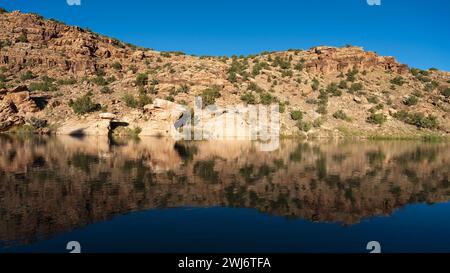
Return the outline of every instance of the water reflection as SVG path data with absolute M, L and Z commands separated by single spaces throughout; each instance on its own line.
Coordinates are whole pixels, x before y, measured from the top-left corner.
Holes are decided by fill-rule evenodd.
M 137 141 L 114 142 L 106 138 L 20 138 L 1 136 L 0 141 L 0 237 L 3 245 L 16 244 L 27 244 L 42 238 L 134 211 L 156 208 L 195 207 L 222 207 L 255 208 L 264 213 L 319 222 L 339 222 L 345 225 L 353 225 L 368 217 L 391 214 L 397 209 L 411 203 L 425 203 L 445 202 L 450 199 L 450 145 L 446 143 L 396 142 L 300 142 L 286 139 L 280 143 L 280 149 L 272 152 L 261 152 L 257 143 L 241 141 L 183 142 L 154 138 Z

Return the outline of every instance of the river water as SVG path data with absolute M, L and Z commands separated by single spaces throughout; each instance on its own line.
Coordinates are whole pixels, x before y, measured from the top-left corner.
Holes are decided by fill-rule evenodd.
M 314 141 L 282 140 L 279 149 L 270 152 L 262 151 L 260 143 L 244 141 L 177 142 L 163 138 L 136 139 L 116 141 L 107 138 L 39 137 L 0 136 L 0 252 L 68 252 L 65 247 L 69 241 L 77 241 L 84 252 L 340 252 L 368 252 L 366 246 L 369 241 L 379 241 L 383 252 L 450 252 L 450 143 L 440 142 L 392 141 Z

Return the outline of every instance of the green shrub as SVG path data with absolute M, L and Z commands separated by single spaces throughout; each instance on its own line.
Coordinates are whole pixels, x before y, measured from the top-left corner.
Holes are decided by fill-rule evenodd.
M 361 83 L 353 83 L 348 91 L 349 93 L 353 93 L 361 91 L 363 88 L 363 84 Z
M 55 85 L 53 83 L 55 80 L 46 76 L 43 76 L 41 82 L 35 82 L 30 84 L 28 88 L 31 91 L 42 91 L 46 92 L 51 91 L 56 91 L 57 89 Z
M 93 78 L 89 81 L 99 86 L 106 86 L 108 83 L 106 79 L 102 76 L 97 76 Z
M 202 106 L 203 108 L 207 106 L 215 104 L 215 100 L 221 96 L 220 93 L 220 88 L 217 86 L 213 86 L 202 91 L 201 95 L 202 99 Z
M 314 91 L 317 91 L 319 89 L 320 85 L 319 81 L 315 78 L 312 80 L 312 84 L 311 86 Z
M 316 119 L 315 119 L 313 123 L 313 127 L 318 128 L 320 128 L 326 120 L 326 118 L 324 117 L 320 117 Z
M 94 103 L 91 98 L 90 94 L 87 94 L 82 97 L 79 98 L 74 101 L 70 100 L 68 105 L 72 108 L 75 113 L 80 115 L 88 113 L 97 111 L 101 108 L 99 104 Z
M 416 105 L 418 102 L 419 101 L 417 97 L 412 95 L 413 96 L 410 96 L 402 102 L 406 105 L 409 106 L 411 106 Z
M 324 104 L 320 104 L 316 110 L 316 112 L 320 114 L 325 115 L 328 113 L 327 107 L 328 106 Z
M 108 94 L 112 93 L 112 90 L 107 86 L 105 86 L 101 88 L 100 91 L 100 92 L 104 94 Z
M 333 115 L 333 116 L 335 119 L 339 119 L 347 121 L 351 121 L 351 119 L 341 110 L 336 111 Z
M 269 93 L 268 92 L 264 92 L 264 93 L 260 95 L 260 103 L 264 105 L 269 105 L 276 101 L 276 98 Z
M 378 104 L 379 102 L 379 101 L 378 97 L 374 96 L 369 97 L 367 98 L 368 102 L 374 104 Z
M 2 83 L 6 82 L 7 78 L 4 74 L 0 74 L 0 83 Z
M 113 63 L 112 67 L 117 70 L 121 70 L 122 68 L 122 66 L 120 62 L 117 62 Z
M 291 111 L 291 118 L 296 121 L 304 119 L 303 118 L 303 112 L 298 110 L 293 110 L 295 111 Z
M 439 85 L 439 83 L 435 81 L 431 81 L 431 82 L 425 84 L 424 89 L 425 91 L 430 92 L 436 89 Z
M 16 41 L 18 43 L 28 43 L 28 40 L 26 35 L 23 34 L 17 38 Z
M 403 110 L 398 112 L 394 115 L 395 118 L 408 124 L 414 125 L 419 128 L 434 129 L 436 129 L 439 125 L 438 121 L 436 117 L 432 115 L 426 116 L 424 114 L 420 113 L 410 113 L 406 111 Z
M 352 70 L 348 71 L 349 72 L 345 75 L 347 76 L 347 81 L 354 82 L 356 80 L 356 76 L 359 72 L 357 68 L 356 70 L 355 66 Z
M 333 95 L 334 96 L 340 96 L 342 95 L 342 91 L 338 89 L 338 84 L 334 83 L 330 83 L 327 87 L 326 89 L 327 93 L 329 93 Z
M 312 128 L 313 127 L 311 123 L 303 121 L 299 121 L 298 123 L 297 121 L 297 126 L 300 130 L 305 132 L 309 132 Z
M 253 96 L 252 92 L 245 92 L 245 93 L 241 95 L 240 99 L 247 104 L 256 104 L 256 99 L 254 95 Z
M 33 73 L 31 72 L 33 71 L 28 71 L 30 70 L 26 71 L 21 77 L 21 80 L 24 81 L 31 79 L 35 78 L 34 77 Z
M 399 76 L 398 76 L 394 78 L 389 82 L 394 85 L 401 86 L 405 84 L 406 82 L 403 77 Z
M 367 122 L 370 123 L 380 125 L 384 124 L 387 120 L 387 118 L 384 114 L 378 113 L 373 113 L 367 118 Z
M 171 57 L 171 54 L 168 52 L 161 52 L 160 54 L 162 57 L 169 58 Z
M 123 100 L 125 103 L 125 105 L 131 108 L 137 108 L 138 104 L 137 100 L 134 98 L 135 97 L 129 94 L 125 94 L 127 95 L 124 95 Z
M 449 98 L 450 96 L 450 88 L 446 88 L 442 90 L 441 93 L 444 97 Z
M 144 73 L 141 73 L 136 76 L 135 84 L 138 86 L 146 86 L 148 83 L 148 74 Z
M 293 74 L 292 70 L 286 69 L 287 70 L 282 70 L 281 72 L 281 76 L 284 77 L 292 77 L 293 75 Z
M 338 86 L 338 88 L 343 89 L 347 89 L 348 87 L 347 81 L 344 80 L 340 81 L 340 82 Z
M 64 79 L 59 79 L 57 82 L 58 85 L 72 85 L 77 83 L 77 80 L 75 78 L 71 77 L 72 78 Z
M 251 82 L 248 87 L 247 89 L 251 91 L 256 91 L 254 92 L 260 93 L 264 91 L 264 90 L 255 83 L 253 82 Z

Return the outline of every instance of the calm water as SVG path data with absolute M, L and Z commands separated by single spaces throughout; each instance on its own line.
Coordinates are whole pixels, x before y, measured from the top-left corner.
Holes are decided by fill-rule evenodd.
M 273 152 L 262 152 L 258 143 L 241 141 L 183 142 L 155 138 L 132 141 L 114 142 L 105 138 L 25 138 L 0 136 L 0 252 L 68 252 L 65 245 L 70 241 L 79 241 L 83 252 L 368 252 L 365 245 L 370 241 L 380 241 L 383 252 L 450 252 L 450 143 L 343 141 L 317 142 L 282 141 L 280 149 Z

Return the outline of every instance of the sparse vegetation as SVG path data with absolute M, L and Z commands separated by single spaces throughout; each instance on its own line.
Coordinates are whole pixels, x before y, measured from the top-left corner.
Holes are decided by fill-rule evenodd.
M 397 112 L 394 116 L 396 118 L 401 121 L 405 122 L 405 123 L 417 126 L 419 128 L 434 129 L 438 128 L 439 125 L 437 117 L 432 115 L 425 116 L 423 113 L 410 113 L 407 111 L 402 110 L 402 111 Z
M 141 73 L 136 76 L 135 84 L 138 86 L 142 87 L 147 85 L 148 83 L 148 74 L 144 73 Z
M 373 124 L 381 125 L 385 123 L 387 121 L 387 117 L 384 114 L 380 113 L 373 113 L 367 118 L 367 122 Z
M 410 96 L 403 101 L 404 104 L 408 106 L 412 106 L 417 104 L 419 100 L 416 96 L 412 95 Z
M 315 91 L 319 90 L 320 84 L 318 80 L 316 79 L 318 78 L 314 78 L 312 81 L 312 85 L 311 86 L 314 91 Z
M 101 106 L 97 104 L 92 101 L 91 94 L 87 94 L 79 98 L 74 101 L 70 100 L 68 105 L 72 108 L 75 113 L 80 115 L 100 110 Z
M 269 93 L 268 92 L 264 92 L 264 93 L 260 95 L 260 103 L 264 105 L 269 105 L 275 102 L 276 102 L 276 98 Z
M 117 62 L 113 63 L 112 67 L 116 70 L 121 70 L 122 68 L 122 66 L 120 62 Z
M 341 110 L 336 111 L 333 115 L 333 117 L 336 119 L 340 119 L 346 121 L 351 121 L 351 120 L 346 114 L 346 113 Z
M 446 88 L 441 91 L 441 95 L 442 95 L 447 98 L 449 98 L 450 96 L 450 88 Z
M 43 77 L 42 77 L 40 82 L 35 82 L 30 84 L 28 88 L 31 91 L 42 91 L 46 92 L 51 91 L 56 91 L 57 89 L 57 87 L 53 84 L 55 80 L 49 77 L 45 76 Z
M 405 84 L 406 82 L 403 77 L 399 76 L 398 76 L 394 78 L 389 82 L 394 85 L 401 86 Z
M 32 72 L 32 71 L 29 70 L 27 71 L 22 75 L 20 79 L 23 81 L 29 80 L 34 78 L 34 76 Z
M 215 104 L 215 100 L 221 96 L 220 93 L 220 88 L 217 86 L 213 86 L 202 91 L 201 95 L 202 99 L 202 107 L 204 108 L 207 106 Z
M 353 83 L 349 89 L 348 92 L 352 94 L 356 92 L 358 92 L 362 90 L 363 88 L 363 84 L 361 83 Z
M 256 99 L 252 92 L 245 92 L 245 93 L 241 95 L 240 99 L 247 104 L 256 104 Z
M 297 120 L 302 120 L 303 118 L 303 112 L 299 110 L 293 110 L 295 111 L 291 111 L 291 116 L 292 120 L 299 121 Z

